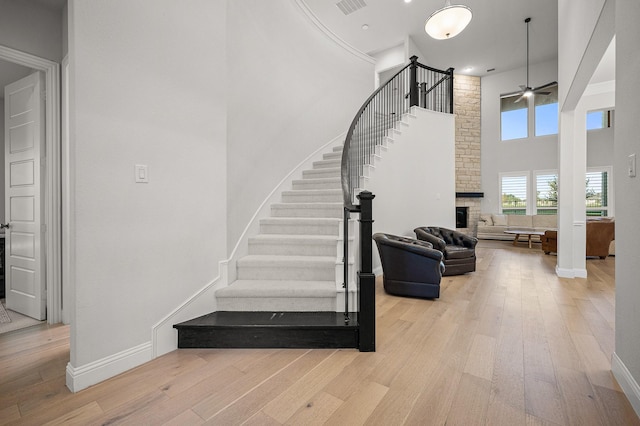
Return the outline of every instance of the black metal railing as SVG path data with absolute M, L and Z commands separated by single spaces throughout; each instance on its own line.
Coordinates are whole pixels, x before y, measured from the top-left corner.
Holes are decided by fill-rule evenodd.
M 446 113 L 453 113 L 453 68 L 443 71 L 426 66 L 417 62 L 417 56 L 412 56 L 410 62 L 371 95 L 360 108 L 350 126 L 345 141 L 342 154 L 341 173 L 344 207 L 343 251 L 344 259 L 345 320 L 349 322 L 349 220 L 352 213 L 360 214 L 360 253 L 358 279 L 358 314 L 360 345 L 360 351 L 375 351 L 375 277 L 372 272 L 372 216 L 371 205 L 374 195 L 367 191 L 360 192 L 357 196 L 360 204 L 355 204 L 356 191 L 361 187 L 360 181 L 366 167 L 371 164 L 374 155 L 383 143 L 388 131 L 414 106 Z

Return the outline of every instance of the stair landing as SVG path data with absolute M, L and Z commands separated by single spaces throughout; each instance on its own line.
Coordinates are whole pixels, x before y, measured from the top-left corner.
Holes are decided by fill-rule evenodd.
M 266 312 L 218 311 L 173 326 L 178 330 L 178 348 L 329 348 L 358 348 L 358 336 L 357 313 L 350 313 L 348 322 L 345 322 L 344 313 L 334 312 Z

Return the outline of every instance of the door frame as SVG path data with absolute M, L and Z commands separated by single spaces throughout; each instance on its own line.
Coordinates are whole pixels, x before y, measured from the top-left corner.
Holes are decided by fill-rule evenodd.
M 62 257 L 61 236 L 61 176 L 60 123 L 60 65 L 56 62 L 1 45 L 0 46 L 0 59 L 41 71 L 45 72 L 45 89 L 46 93 L 45 104 L 45 153 L 44 218 L 42 218 L 46 231 L 45 263 L 46 287 L 47 323 L 52 324 L 62 322 L 62 278 L 61 261 Z

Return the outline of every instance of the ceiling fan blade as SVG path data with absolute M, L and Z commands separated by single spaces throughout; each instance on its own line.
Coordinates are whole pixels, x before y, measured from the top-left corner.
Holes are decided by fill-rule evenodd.
M 518 103 L 519 102 L 526 97 L 524 95 L 523 93 L 520 97 L 517 97 L 519 98 L 515 100 L 514 103 Z
M 516 91 L 508 93 L 504 93 L 500 95 L 501 98 L 512 97 L 510 96 L 518 95 L 522 95 L 523 93 L 523 91 L 519 90 L 517 91 Z
M 534 91 L 535 94 L 544 95 L 550 95 L 551 93 L 552 92 L 540 91 Z
M 520 85 L 519 86 L 521 90 L 521 92 L 525 92 L 529 87 L 528 86 Z
M 538 93 L 539 90 L 547 88 L 558 84 L 556 83 L 558 82 L 554 81 L 549 83 L 548 83 L 541 86 L 537 87 L 532 90 L 537 93 Z

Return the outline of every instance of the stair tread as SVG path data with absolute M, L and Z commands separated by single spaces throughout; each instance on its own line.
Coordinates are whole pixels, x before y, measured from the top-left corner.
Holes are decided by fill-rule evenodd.
M 335 297 L 337 291 L 335 281 L 313 281 L 291 280 L 246 280 L 238 280 L 223 288 L 216 291 L 216 298 L 249 298 L 272 297 L 288 298 L 315 297 Z
M 336 206 L 340 207 L 344 204 L 341 202 L 331 202 L 323 201 L 321 202 L 290 202 L 272 203 L 272 206 L 292 208 L 311 208 L 332 207 L 336 207 Z
M 281 223 L 292 222 L 307 223 L 311 224 L 315 223 L 324 224 L 337 224 L 342 220 L 339 218 L 322 218 L 310 217 L 269 217 L 261 220 L 262 223 Z
M 350 322 L 345 322 L 344 313 L 338 312 L 268 312 L 222 311 L 220 312 L 215 312 L 175 325 L 174 328 L 189 327 L 256 327 L 260 326 L 281 327 L 330 327 L 343 328 L 347 327 L 352 328 L 357 326 L 357 313 L 350 313 Z
M 283 194 L 297 194 L 299 195 L 308 194 L 312 195 L 317 194 L 337 194 L 342 193 L 342 188 L 322 188 L 320 189 L 295 189 L 283 191 Z
M 247 255 L 238 260 L 238 263 L 255 262 L 274 262 L 286 260 L 300 263 L 300 267 L 303 267 L 302 263 L 317 262 L 328 262 L 335 263 L 335 256 L 315 256 L 293 255 L 263 255 L 257 254 L 255 255 Z
M 303 173 L 305 172 L 309 173 L 316 172 L 324 172 L 335 171 L 339 171 L 342 169 L 339 167 L 325 167 L 327 168 L 312 169 L 308 169 L 303 171 Z
M 324 183 L 329 182 L 341 182 L 341 178 L 339 177 L 326 177 L 324 178 L 310 178 L 298 179 L 293 181 L 294 183 L 299 182 L 309 183 L 312 182 Z
M 337 242 L 338 240 L 337 236 L 331 235 L 302 234 L 259 234 L 253 237 L 250 237 L 250 240 L 296 240 L 302 242 L 309 242 L 313 243 L 316 242 L 320 243 L 333 242 Z

